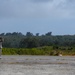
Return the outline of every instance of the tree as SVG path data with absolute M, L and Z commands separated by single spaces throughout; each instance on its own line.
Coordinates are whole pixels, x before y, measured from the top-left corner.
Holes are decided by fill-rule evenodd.
M 36 33 L 36 36 L 39 36 L 39 33 Z
M 12 35 L 12 33 L 8 32 L 10 33 L 6 33 L 6 36 Z
M 22 39 L 19 46 L 20 47 L 24 48 L 22 47 L 26 48 L 30 48 L 37 47 L 39 46 L 39 40 L 37 38 L 33 37 L 27 37 L 23 39 Z
M 34 35 L 30 32 L 27 32 L 26 35 L 28 37 L 30 37 Z
M 5 34 L 6 33 L 1 33 L 0 36 L 4 36 Z
M 52 34 L 52 32 L 49 32 L 44 35 L 48 36 L 51 36 Z

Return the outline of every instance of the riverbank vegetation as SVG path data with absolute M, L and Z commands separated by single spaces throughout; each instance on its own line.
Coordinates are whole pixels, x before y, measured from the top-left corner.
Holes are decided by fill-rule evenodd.
M 3 55 L 7 55 L 5 54 L 10 55 L 60 55 L 58 54 L 67 55 L 75 55 L 75 35 L 52 35 L 52 32 L 48 32 L 44 34 L 40 35 L 41 34 L 37 33 L 34 35 L 33 33 L 29 32 L 28 32 L 25 34 L 23 34 L 19 32 L 15 32 L 11 33 L 1 33 L 0 35 L 4 40 L 3 45 L 3 49 L 2 51 Z
M 63 56 L 68 55 L 74 56 L 75 54 L 75 48 L 69 47 L 62 47 L 48 46 L 43 46 L 45 47 L 32 48 L 3 48 L 2 53 L 4 55 L 46 55 L 55 56 L 59 56 L 61 53 Z

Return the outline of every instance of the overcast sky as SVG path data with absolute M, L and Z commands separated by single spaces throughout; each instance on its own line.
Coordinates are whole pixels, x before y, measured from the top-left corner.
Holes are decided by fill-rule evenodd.
M 22 32 L 24 34 L 27 32 L 31 32 L 35 34 L 36 33 L 44 34 L 50 31 L 52 31 L 53 35 L 60 35 L 71 34 L 69 35 L 75 34 L 75 0 L 0 0 L 0 33 L 15 32 Z

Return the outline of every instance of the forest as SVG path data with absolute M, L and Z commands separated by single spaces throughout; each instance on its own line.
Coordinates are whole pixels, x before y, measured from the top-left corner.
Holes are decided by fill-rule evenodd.
M 6 54 L 7 53 L 4 53 L 5 52 L 7 52 L 8 55 L 9 54 L 28 54 L 26 51 L 31 52 L 30 54 L 34 54 L 32 55 L 36 54 L 40 55 L 38 54 L 42 55 L 40 54 L 44 55 L 47 54 L 48 55 L 52 55 L 52 51 L 54 55 L 54 52 L 56 56 L 58 53 L 62 53 L 65 52 L 70 54 L 70 53 L 74 55 L 75 53 L 75 35 L 52 35 L 52 32 L 48 32 L 44 34 L 40 35 L 38 34 L 40 33 L 36 33 L 35 36 L 33 33 L 29 32 L 28 31 L 25 35 L 20 32 L 14 32 L 12 33 L 0 33 L 0 36 L 4 39 L 3 46 L 3 55 L 4 54 Z M 8 50 L 10 51 L 10 49 L 13 51 L 14 51 L 15 49 L 16 53 L 14 52 L 10 52 L 12 53 L 8 52 Z M 7 51 L 5 51 L 6 49 Z M 43 53 L 40 53 L 41 52 Z

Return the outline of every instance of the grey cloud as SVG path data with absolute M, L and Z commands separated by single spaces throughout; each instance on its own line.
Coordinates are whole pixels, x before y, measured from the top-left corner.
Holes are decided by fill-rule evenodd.
M 75 2 L 75 0 L 66 0 L 69 2 Z
M 30 0 L 33 2 L 39 3 L 40 2 L 52 2 L 54 0 Z
M 0 0 L 0 18 L 3 17 L 11 17 L 12 19 L 12 17 L 16 18 L 20 18 L 33 17 L 49 17 L 47 18 L 54 17 L 68 17 L 73 16 L 74 18 L 75 14 L 75 9 L 74 11 L 75 7 L 75 3 L 74 2 L 70 4 L 70 2 L 71 0 Z M 75 0 L 72 0 L 73 1 Z

